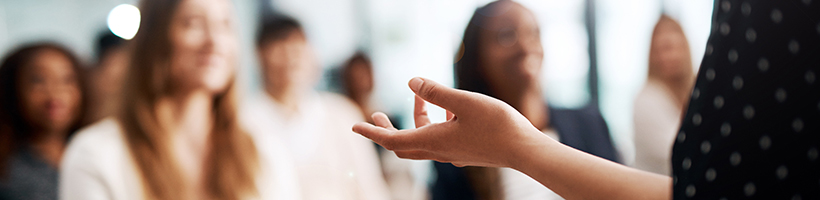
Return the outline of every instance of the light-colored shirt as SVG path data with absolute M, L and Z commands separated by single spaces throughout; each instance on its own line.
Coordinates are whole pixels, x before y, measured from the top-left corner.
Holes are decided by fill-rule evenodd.
M 105 119 L 78 132 L 67 148 L 61 166 L 59 190 L 60 199 L 67 200 L 139 200 L 144 199 L 143 187 L 139 173 L 127 146 L 121 126 L 114 118 Z M 280 145 L 269 142 L 264 145 L 256 144 L 259 151 L 260 171 L 256 178 L 256 183 L 259 196 L 248 199 L 260 199 L 293 200 L 300 199 L 298 181 L 294 175 L 295 170 L 292 162 L 282 150 L 276 150 Z M 257 134 L 251 133 L 252 137 L 257 138 Z
M 517 170 L 509 168 L 499 168 L 505 199 L 510 200 L 561 200 L 563 198 L 548 188 L 543 186 L 542 184 L 529 176 Z M 557 133 L 554 129 L 546 129 L 541 132 L 557 141 L 560 139 Z
M 297 112 L 289 116 L 285 116 L 280 105 L 267 95 L 260 95 L 246 103 L 242 114 L 260 124 L 277 131 L 268 136 L 280 138 L 285 144 L 295 161 L 298 171 L 298 175 L 304 199 L 309 200 L 323 200 L 327 199 L 342 200 L 376 200 L 389 199 L 388 190 L 380 168 L 375 145 L 369 140 L 353 132 L 351 128 L 356 123 L 364 120 L 359 111 L 351 101 L 339 95 L 327 93 L 310 93 L 298 106 Z M 266 140 L 256 141 L 263 145 Z
M 636 154 L 635 167 L 639 169 L 660 174 L 667 175 L 671 175 L 671 152 L 674 139 L 680 126 L 682 108 L 676 104 L 671 92 L 658 82 L 649 80 L 646 84 L 635 100 L 634 113 L 634 122 L 635 132 L 634 139 Z

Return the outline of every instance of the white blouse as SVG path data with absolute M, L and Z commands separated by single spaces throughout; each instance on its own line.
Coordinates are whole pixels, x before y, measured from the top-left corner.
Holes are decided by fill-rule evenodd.
M 634 140 L 636 153 L 635 158 L 635 167 L 639 169 L 660 174 L 667 175 L 671 175 L 671 152 L 675 136 L 680 126 L 682 114 L 682 108 L 676 105 L 671 92 L 658 82 L 650 80 L 646 84 L 635 100 L 634 113 L 634 125 L 635 131 Z
M 64 155 L 60 171 L 59 198 L 65 200 L 102 200 L 106 199 L 127 200 L 140 200 L 144 198 L 141 179 L 124 140 L 120 124 L 114 119 L 108 118 L 94 124 L 79 131 L 69 144 Z M 260 158 L 261 170 L 256 181 L 259 194 L 258 199 L 274 199 L 281 200 L 301 199 L 299 194 L 298 181 L 294 175 L 295 169 L 292 162 L 284 150 L 276 150 L 282 148 L 281 145 L 258 145 Z M 255 131 L 251 130 L 251 136 L 256 138 Z
M 294 159 L 304 199 L 309 200 L 378 200 L 389 199 L 389 192 L 380 167 L 375 144 L 362 136 L 353 132 L 351 127 L 356 123 L 364 120 L 360 112 L 349 99 L 336 94 L 311 92 L 298 106 L 298 110 L 291 116 L 284 116 L 280 105 L 267 95 L 260 95 L 244 104 L 242 115 L 258 126 L 262 126 L 276 131 L 264 136 L 268 138 L 282 140 Z M 257 142 L 262 144 L 269 139 L 264 139 Z
M 502 187 L 504 191 L 504 199 L 509 200 L 563 200 L 562 197 L 550 189 L 543 186 L 540 182 L 521 172 L 510 168 L 499 168 L 502 183 Z M 554 129 L 541 130 L 546 135 L 555 140 L 560 141 L 560 139 L 557 133 Z

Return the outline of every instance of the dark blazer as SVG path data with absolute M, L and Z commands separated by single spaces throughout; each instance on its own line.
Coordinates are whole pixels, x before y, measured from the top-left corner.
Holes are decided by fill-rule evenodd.
M 561 109 L 555 109 L 549 108 L 550 118 L 550 124 L 558 133 L 560 142 L 577 149 L 615 162 L 619 162 L 619 155 L 612 142 L 607 125 L 601 114 L 597 109 L 589 108 L 579 110 Z
M 619 161 L 619 155 L 615 149 L 609 134 L 608 126 L 599 111 L 594 108 L 587 108 L 578 110 L 549 108 L 550 124 L 556 131 L 559 136 L 560 142 L 572 147 L 615 162 Z M 471 200 L 476 199 L 475 194 L 470 186 L 465 173 L 462 169 L 447 163 L 434 162 L 434 166 L 437 173 L 436 181 L 431 188 L 432 200 Z

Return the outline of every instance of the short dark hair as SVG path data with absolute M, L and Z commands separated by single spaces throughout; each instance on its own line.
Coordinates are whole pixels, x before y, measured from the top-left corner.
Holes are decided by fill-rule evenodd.
M 282 40 L 288 37 L 291 33 L 296 32 L 303 32 L 301 24 L 295 19 L 291 17 L 283 15 L 276 15 L 272 16 L 266 17 L 262 19 L 261 26 L 257 35 L 256 42 L 256 47 L 259 48 L 263 47 L 265 44 L 269 42 Z
M 111 49 L 114 49 L 120 47 L 124 44 L 126 40 L 115 35 L 109 30 L 105 30 L 100 33 L 97 40 L 95 52 L 96 52 L 97 60 L 99 63 L 109 53 Z

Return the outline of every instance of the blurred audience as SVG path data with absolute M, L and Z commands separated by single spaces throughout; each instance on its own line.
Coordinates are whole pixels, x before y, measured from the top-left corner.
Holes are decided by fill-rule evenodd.
M 634 116 L 636 155 L 635 167 L 644 170 L 660 174 L 671 175 L 671 150 L 683 116 L 683 111 L 689 98 L 695 80 L 688 41 L 681 26 L 673 19 L 666 15 L 662 15 L 654 28 L 649 56 L 648 78 L 646 84 L 635 99 Z
M 85 122 L 93 123 L 107 117 L 114 115 L 117 106 L 120 101 L 122 83 L 127 67 L 129 58 L 129 54 L 126 41 L 110 32 L 109 30 L 105 30 L 99 37 L 97 41 L 96 48 L 97 61 L 96 66 L 88 70 L 88 106 L 86 110 Z
M 49 43 L 43 43 L 25 46 L 15 51 L 5 58 L 0 69 L 0 199 L 16 200 L 29 199 L 57 199 L 58 177 L 58 169 L 68 139 L 79 126 L 84 104 L 81 71 L 77 58 L 68 50 L 58 45 Z
M 283 150 L 275 151 L 270 142 L 256 145 L 253 138 L 260 134 L 244 128 L 238 117 L 234 79 L 238 54 L 238 42 L 232 3 L 228 0 L 142 0 L 140 29 L 133 41 L 133 49 L 123 90 L 122 109 L 115 117 L 105 119 L 80 131 L 70 144 L 63 159 L 60 176 L 60 198 L 65 200 L 122 199 L 299 199 L 293 166 L 289 166 Z
M 567 145 L 610 160 L 617 161 L 618 154 L 612 144 L 606 123 L 595 107 L 582 110 L 565 110 L 550 107 L 544 99 L 540 85 L 540 73 L 544 55 L 540 37 L 540 31 L 533 13 L 521 5 L 512 1 L 503 0 L 490 3 L 476 10 L 465 31 L 463 45 L 458 54 L 460 58 L 455 65 L 456 86 L 460 89 L 486 94 L 506 102 L 523 114 L 536 127 L 551 137 Z M 432 189 L 434 199 L 478 199 L 482 200 L 501 199 L 562 199 L 558 195 L 523 173 L 507 168 L 466 167 L 460 168 L 444 163 L 434 163 L 438 173 L 438 178 Z
M 374 81 L 372 64 L 369 58 L 362 52 L 357 52 L 346 62 L 342 69 L 342 79 L 345 95 L 352 100 L 357 105 L 367 122 L 372 123 L 372 119 L 369 115 L 375 112 L 371 100 L 374 87 Z
M 302 190 L 304 199 L 389 199 L 388 192 L 379 165 L 375 149 L 370 141 L 353 133 L 350 126 L 364 119 L 353 102 L 343 96 L 312 90 L 319 78 L 320 66 L 301 26 L 296 20 L 285 16 L 273 16 L 264 19 L 256 43 L 263 76 L 265 94 L 249 103 L 248 112 L 259 114 L 254 119 L 263 120 L 277 131 L 277 136 L 283 140 L 295 159 Z
M 232 2 L 228 0 L 141 0 L 141 25 L 133 42 L 124 40 L 107 30 L 100 34 L 96 46 L 97 63 L 85 73 L 74 54 L 60 45 L 51 43 L 30 44 L 15 50 L 4 59 L 0 68 L 0 199 L 91 199 L 243 199 L 372 200 L 463 199 L 492 200 L 563 199 L 525 174 L 509 168 L 457 167 L 450 164 L 435 162 L 436 182 L 429 188 L 413 174 L 413 161 L 399 159 L 395 154 L 352 132 L 351 127 L 359 121 L 374 122 L 370 114 L 379 109 L 372 97 L 375 86 L 373 65 L 365 52 L 356 52 L 340 69 L 344 96 L 314 90 L 322 70 L 304 30 L 297 20 L 287 16 L 274 14 L 263 19 L 255 43 L 265 91 L 244 102 L 237 98 L 236 76 L 239 48 Z M 595 105 L 576 110 L 552 108 L 544 97 L 540 83 L 544 56 L 538 24 L 531 10 L 511 0 L 498 0 L 476 9 L 465 30 L 454 68 L 456 88 L 489 95 L 510 104 L 545 134 L 569 146 L 612 161 L 619 162 L 619 156 L 610 138 L 608 126 Z M 647 82 L 634 101 L 636 168 L 664 175 L 671 175 L 670 152 L 695 80 L 688 41 L 680 24 L 666 15 L 662 15 L 655 26 L 651 40 Z M 722 106 L 724 99 L 717 97 L 713 103 Z
M 408 200 L 427 199 L 427 182 L 424 180 L 418 180 L 414 174 L 414 166 L 427 163 L 427 161 L 416 161 L 401 159 L 393 152 L 389 151 L 378 145 L 374 144 L 378 154 L 385 180 L 389 189 L 390 199 L 397 200 Z M 372 100 L 372 95 L 374 87 L 373 65 L 367 55 L 363 52 L 357 52 L 344 64 L 341 70 L 341 79 L 344 93 L 349 98 L 357 105 L 362 114 L 368 122 L 373 123 L 372 118 L 369 116 L 376 111 L 375 104 Z M 401 130 L 400 123 L 396 120 L 401 118 L 397 116 L 390 116 L 391 123 Z

